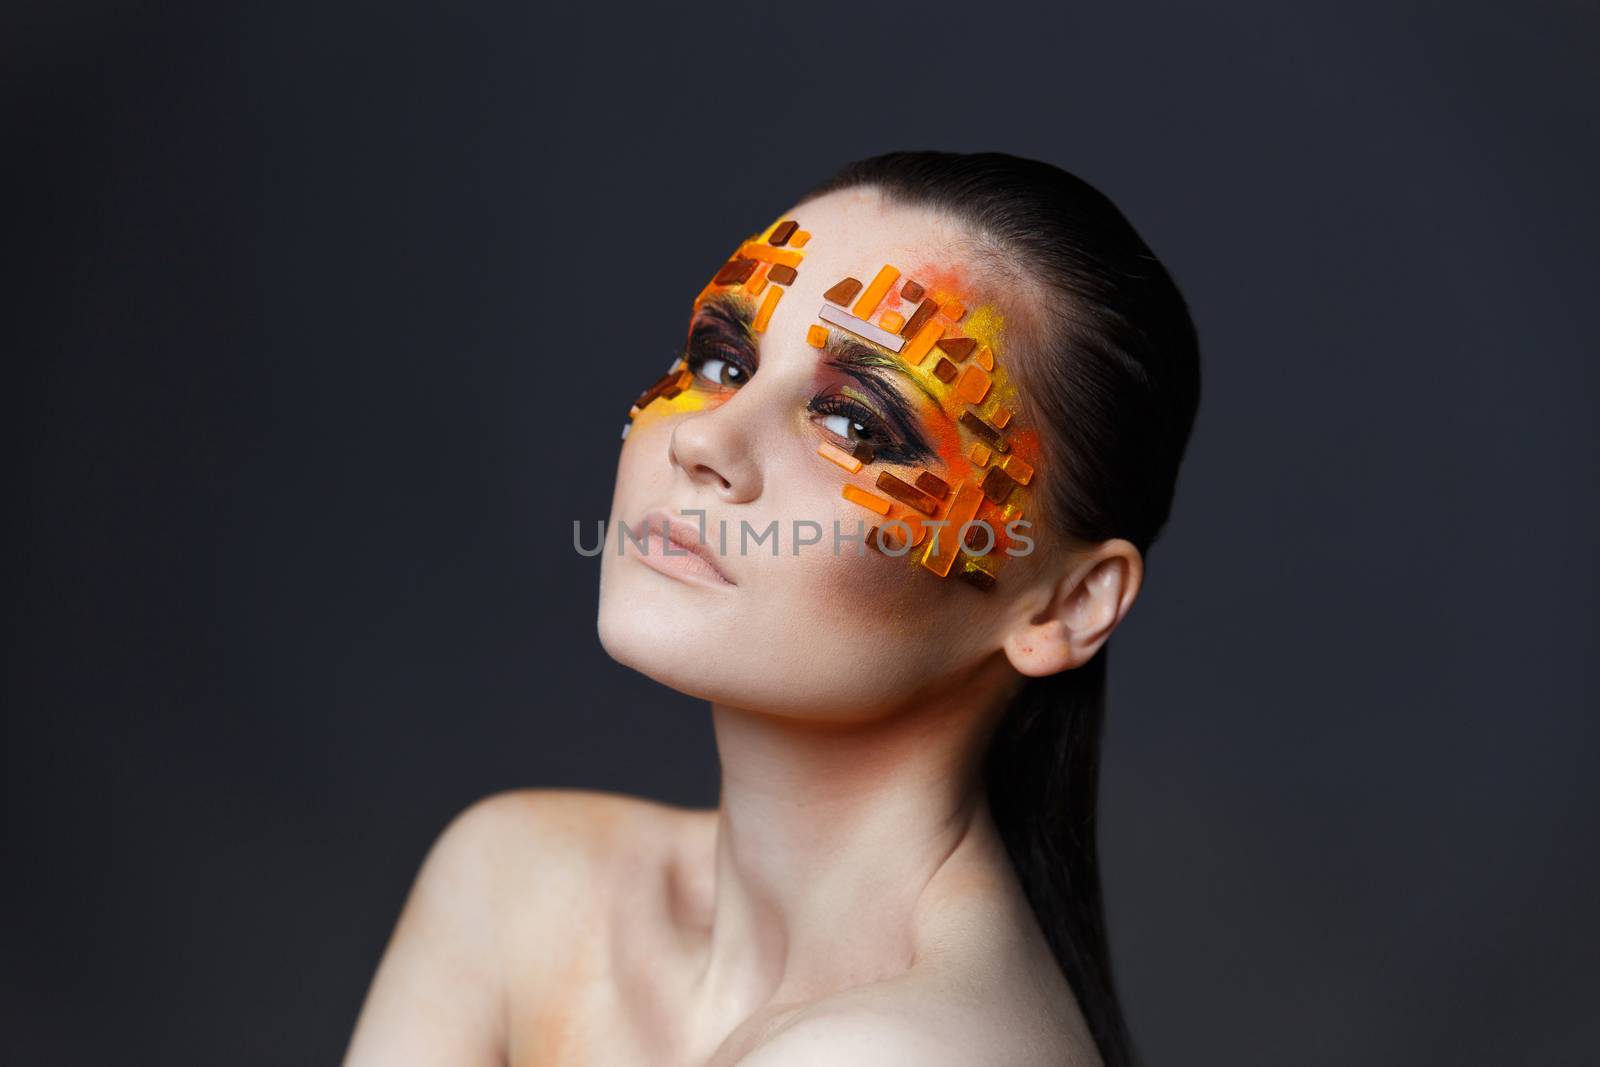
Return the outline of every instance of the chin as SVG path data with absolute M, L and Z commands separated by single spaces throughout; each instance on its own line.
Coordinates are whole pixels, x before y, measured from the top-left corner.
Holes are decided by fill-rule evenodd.
M 876 716 L 902 698 L 919 680 L 870 642 L 853 639 L 843 645 L 827 640 L 827 628 L 789 625 L 786 617 L 734 597 L 696 595 L 701 591 L 646 572 L 602 582 L 597 631 L 603 649 L 614 661 L 685 695 L 729 706 L 804 719 L 859 720 Z M 819 670 L 819 664 L 832 664 L 831 669 Z
M 696 591 L 667 588 L 666 592 L 622 596 L 602 595 L 597 628 L 601 646 L 611 659 L 665 686 L 695 698 L 738 706 L 766 708 L 782 703 L 786 691 L 794 692 L 783 671 L 771 671 L 771 658 L 748 656 L 748 627 L 743 634 L 736 620 L 720 614 L 686 607 L 680 600 Z
M 737 592 L 731 596 L 663 576 L 630 559 L 608 557 L 602 565 L 597 630 L 602 649 L 615 661 L 668 686 L 692 695 L 714 699 L 695 684 L 707 681 L 708 666 L 722 650 L 738 648 Z

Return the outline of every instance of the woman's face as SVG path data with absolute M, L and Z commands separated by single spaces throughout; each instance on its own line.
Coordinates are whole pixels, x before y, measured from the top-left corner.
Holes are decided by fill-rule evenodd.
M 1031 524 L 1037 442 L 1009 368 L 1006 314 L 1022 297 L 995 292 L 959 225 L 923 209 L 886 202 L 873 190 L 854 188 L 810 201 L 741 244 L 693 303 L 682 360 L 630 410 L 602 557 L 599 633 L 612 658 L 682 692 L 734 706 L 828 719 L 857 719 L 895 711 L 966 678 L 996 655 L 1043 557 L 1047 531 Z M 714 557 L 709 565 L 663 538 L 651 515 L 674 521 Z

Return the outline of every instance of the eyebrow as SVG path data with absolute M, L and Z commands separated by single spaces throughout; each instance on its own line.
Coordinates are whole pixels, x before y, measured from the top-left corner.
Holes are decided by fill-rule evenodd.
M 753 345 L 755 338 L 752 330 L 753 312 L 748 302 L 726 294 L 718 294 L 703 301 L 691 321 L 691 331 L 702 325 L 701 319 L 709 320 L 705 325 L 720 326 L 736 334 Z
M 859 379 L 865 374 L 874 376 L 881 380 L 880 370 L 889 370 L 899 375 L 914 385 L 938 406 L 941 401 L 920 378 L 911 373 L 903 361 L 856 341 L 832 334 L 824 348 L 829 357 L 825 362 L 847 372 Z

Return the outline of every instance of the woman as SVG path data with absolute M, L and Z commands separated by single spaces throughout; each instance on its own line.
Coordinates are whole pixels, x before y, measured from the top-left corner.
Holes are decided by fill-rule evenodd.
M 1095 853 L 1096 770 L 1108 639 L 1140 591 L 1145 555 L 1165 522 L 1199 394 L 1197 340 L 1183 300 L 1166 272 L 1115 207 L 1086 183 L 1045 164 L 998 154 L 891 153 L 849 166 L 736 250 L 696 300 L 683 353 L 629 411 L 607 537 L 602 546 L 599 638 L 615 660 L 710 703 L 723 774 L 719 807 L 705 812 L 584 790 L 522 790 L 482 799 L 453 821 L 426 859 L 358 1021 L 347 1064 L 917 1065 L 1133 1063 L 1133 1048 L 1112 986 Z

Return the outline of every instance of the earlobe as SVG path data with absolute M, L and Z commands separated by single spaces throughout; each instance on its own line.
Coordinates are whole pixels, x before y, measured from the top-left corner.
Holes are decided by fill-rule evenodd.
M 1071 631 L 1060 618 L 1052 617 L 1043 622 L 1029 622 L 1008 636 L 1004 644 L 1005 655 L 1020 674 L 1031 677 L 1044 677 L 1077 665 L 1073 660 L 1073 644 Z

